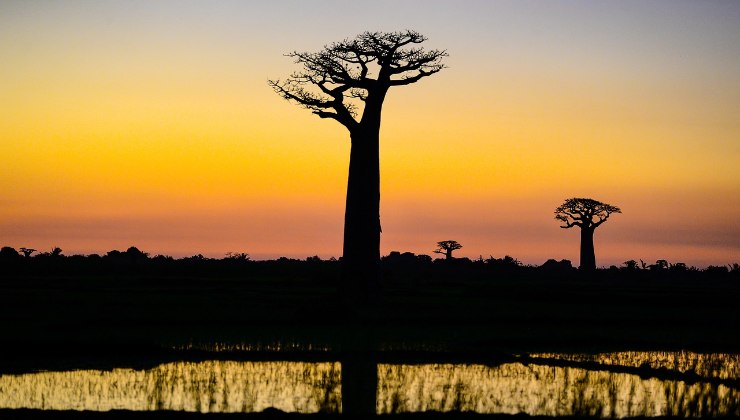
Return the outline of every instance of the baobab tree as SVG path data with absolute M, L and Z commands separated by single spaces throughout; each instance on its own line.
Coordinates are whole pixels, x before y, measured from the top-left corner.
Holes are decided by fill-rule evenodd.
M 348 285 L 365 296 L 375 286 L 379 273 L 381 227 L 379 214 L 380 194 L 379 153 L 379 136 L 383 103 L 390 88 L 409 85 L 439 72 L 445 67 L 441 60 L 448 55 L 444 50 L 424 50 L 420 45 L 428 39 L 415 31 L 408 30 L 399 32 L 365 32 L 353 38 L 327 45 L 319 52 L 294 52 L 287 54 L 302 68 L 283 80 L 270 80 L 269 85 L 285 99 L 296 103 L 322 118 L 336 120 L 348 130 L 351 144 L 345 215 L 342 272 L 343 280 L 354 284 Z
M 30 257 L 33 253 L 37 251 L 36 249 L 21 247 L 20 250 L 23 253 L 24 257 Z
M 443 254 L 445 255 L 445 259 L 452 259 L 452 252 L 463 247 L 463 246 L 454 240 L 448 240 L 444 241 L 437 242 L 438 249 L 434 251 L 434 253 Z
M 618 207 L 588 198 L 569 198 L 555 210 L 555 219 L 562 221 L 565 224 L 560 226 L 561 228 L 568 229 L 575 226 L 581 228 L 580 263 L 580 269 L 585 270 L 595 270 L 596 267 L 593 237 L 595 229 L 605 222 L 614 213 L 622 213 Z

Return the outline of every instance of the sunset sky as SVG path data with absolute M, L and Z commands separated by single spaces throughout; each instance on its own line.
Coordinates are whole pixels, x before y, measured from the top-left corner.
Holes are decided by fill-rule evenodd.
M 273 93 L 266 80 L 285 77 L 297 68 L 285 52 L 314 50 L 367 30 L 387 31 L 413 29 L 429 37 L 425 47 L 448 50 L 447 69 L 416 84 L 392 89 L 385 104 L 381 134 L 381 183 L 382 255 L 394 250 L 431 254 L 437 241 L 455 239 L 465 246 L 455 254 L 472 258 L 511 255 L 526 263 L 540 264 L 548 258 L 578 260 L 579 232 L 561 229 L 552 212 L 566 197 L 589 197 L 622 207 L 595 235 L 597 266 L 619 264 L 630 259 L 681 261 L 696 266 L 740 262 L 740 1 L 485 1 L 296 1 L 2 0 L 0 10 L 0 246 L 32 247 L 45 252 L 58 245 L 66 255 L 100 253 L 133 245 L 152 254 L 222 256 L 227 252 L 247 252 L 254 258 L 340 256 L 350 142 L 346 130 L 333 120 L 322 120 Z

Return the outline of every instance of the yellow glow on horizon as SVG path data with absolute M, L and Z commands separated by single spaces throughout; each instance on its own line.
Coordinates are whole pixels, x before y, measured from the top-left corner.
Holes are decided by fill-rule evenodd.
M 145 226 L 126 239 L 153 247 L 152 252 L 188 252 L 175 233 L 199 226 L 189 252 L 217 253 L 249 236 L 255 252 L 339 255 L 350 142 L 346 130 L 334 121 L 322 120 L 280 99 L 267 85 L 267 79 L 286 76 L 296 68 L 282 53 L 307 45 L 322 46 L 307 33 L 281 32 L 273 39 L 222 13 L 231 9 L 224 5 L 205 17 L 175 14 L 192 25 L 162 18 L 171 5 L 150 13 L 143 2 L 131 14 L 102 4 L 85 11 L 73 3 L 61 2 L 54 13 L 19 4 L 3 5 L 9 10 L 0 39 L 0 120 L 0 191 L 0 245 L 24 246 L 23 241 L 68 243 L 79 252 L 104 252 L 123 231 L 112 226 L 122 218 Z M 638 226 L 662 226 L 650 235 L 672 241 L 688 219 L 695 230 L 684 234 L 684 241 L 701 235 L 710 256 L 716 241 L 725 247 L 721 258 L 739 251 L 740 152 L 738 148 L 740 85 L 732 70 L 740 63 L 711 38 L 732 39 L 733 29 L 719 25 L 716 32 L 694 31 L 687 44 L 670 43 L 671 50 L 654 49 L 663 38 L 634 40 L 620 32 L 583 40 L 566 31 L 553 39 L 491 24 L 464 26 L 465 31 L 483 31 L 466 40 L 444 28 L 430 31 L 430 47 L 449 49 L 448 69 L 415 85 L 390 90 L 385 104 L 381 134 L 381 189 L 384 250 L 426 250 L 434 237 L 467 239 L 463 255 L 528 252 L 517 233 L 508 231 L 496 221 L 528 217 L 536 224 L 527 238 L 535 249 L 570 243 L 572 234 L 558 231 L 551 218 L 552 209 L 568 196 L 589 196 L 622 206 L 626 214 L 612 226 L 639 238 Z M 434 213 L 435 218 L 424 217 L 426 225 L 414 225 L 414 212 Z M 301 239 L 292 239 L 274 226 L 289 226 Z M 85 231 L 88 239 L 68 233 L 90 221 Z M 620 242 L 632 259 L 638 243 Z M 50 238 L 49 221 L 66 226 Z M 298 243 L 330 231 L 326 241 Z M 642 252 L 660 253 L 661 242 Z M 177 221 L 157 229 L 161 220 Z M 660 200 L 672 203 L 667 213 Z M 694 255 L 680 250 L 683 259 Z

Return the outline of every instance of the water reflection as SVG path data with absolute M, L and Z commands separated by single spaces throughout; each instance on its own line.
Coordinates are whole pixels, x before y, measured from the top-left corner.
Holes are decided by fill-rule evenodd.
M 0 376 L 0 408 L 28 408 L 48 410 L 81 410 L 104 411 L 122 409 L 138 411 L 167 410 L 199 412 L 259 412 L 271 407 L 289 412 L 312 413 L 321 411 L 338 412 L 341 404 L 340 365 L 335 363 L 263 362 L 206 361 L 197 363 L 181 362 L 163 364 L 150 370 L 115 369 L 111 371 L 86 370 L 62 372 L 44 372 L 29 374 Z
M 529 354 L 530 357 L 571 361 L 578 362 L 592 362 L 604 365 L 609 365 L 635 367 L 642 367 L 647 366 L 654 369 L 664 369 L 684 373 L 694 373 L 704 378 L 736 379 L 740 378 L 740 355 L 721 353 L 707 354 L 695 353 L 686 351 L 670 352 L 653 351 L 647 352 L 626 351 L 624 352 L 616 352 L 592 354 L 579 353 L 571 354 L 545 353 Z
M 680 381 L 669 381 L 654 379 L 643 379 L 636 375 L 603 371 L 593 371 L 577 368 L 509 363 L 498 366 L 436 364 L 428 365 L 379 365 L 379 376 L 377 408 L 379 413 L 392 413 L 430 411 L 470 411 L 480 413 L 499 413 L 553 416 L 582 415 L 605 417 L 660 416 L 714 416 L 739 414 L 740 391 L 723 385 L 697 383 L 690 385 Z
M 386 414 L 428 411 L 527 414 L 548 416 L 585 415 L 605 417 L 658 416 L 740 416 L 740 390 L 736 387 L 738 355 L 699 355 L 692 353 L 613 353 L 601 355 L 566 355 L 538 354 L 536 363 L 526 363 L 529 359 L 493 366 L 477 364 L 377 364 L 370 353 L 354 352 L 352 357 L 344 355 L 341 363 L 207 361 L 166 363 L 149 370 L 115 369 L 111 371 L 87 370 L 0 376 L 0 408 L 28 408 L 50 410 L 87 410 L 102 411 L 121 409 L 138 411 L 167 410 L 201 412 L 259 412 L 271 407 L 288 412 L 309 413 L 320 412 L 371 413 Z M 704 378 L 724 377 L 731 380 L 722 383 L 708 379 L 689 382 L 673 378 L 645 378 L 635 373 L 608 369 L 609 365 L 640 366 L 646 363 L 657 368 L 669 368 L 687 372 L 701 372 Z M 590 362 L 589 366 L 546 364 L 548 359 Z

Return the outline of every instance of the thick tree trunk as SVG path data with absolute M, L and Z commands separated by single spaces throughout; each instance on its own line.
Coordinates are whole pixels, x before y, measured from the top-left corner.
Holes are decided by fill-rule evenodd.
M 367 299 L 378 288 L 380 253 L 380 220 L 379 216 L 380 194 L 379 155 L 379 125 L 368 127 L 362 127 L 351 134 L 351 146 L 345 217 L 342 271 L 342 281 L 345 292 L 361 300 Z
M 452 251 L 454 250 L 450 249 L 447 249 L 446 252 L 446 258 L 447 260 L 452 259 Z
M 596 269 L 594 244 L 593 239 L 594 229 L 590 228 L 582 228 L 581 231 L 580 263 L 580 269 L 586 271 L 592 271 Z

